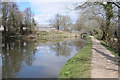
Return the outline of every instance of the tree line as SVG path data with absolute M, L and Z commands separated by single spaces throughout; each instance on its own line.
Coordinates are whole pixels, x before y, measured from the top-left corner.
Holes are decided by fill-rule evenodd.
M 70 31 L 76 31 L 81 33 L 82 31 L 86 32 L 92 32 L 92 34 L 96 36 L 100 39 L 105 41 L 107 43 L 118 52 L 120 52 L 120 15 L 120 2 L 84 2 L 77 5 L 76 6 L 73 10 L 79 11 L 78 12 L 79 16 L 75 23 L 72 23 L 70 16 L 63 15 L 59 14 L 56 14 L 53 18 L 49 20 L 51 26 L 55 27 L 57 30 Z M 3 2 L 1 3 L 0 4 L 0 10 L 2 10 L 2 18 L 0 18 L 0 23 L 3 27 L 4 28 L 3 35 L 6 38 L 8 38 L 15 35 L 20 35 L 31 34 L 33 33 L 35 29 L 36 23 L 34 19 L 34 15 L 32 12 L 31 8 L 27 8 L 23 11 L 20 11 L 16 3 L 14 2 Z
M 114 49 L 115 49 L 115 51 L 119 53 L 120 51 L 120 2 L 88 2 L 90 1 L 82 3 L 79 4 L 79 3 L 75 5 L 74 9 L 69 9 L 72 11 L 74 10 L 78 12 L 79 15 L 75 23 L 72 23 L 71 19 L 69 18 L 72 16 L 68 16 L 57 14 L 56 14 L 54 18 L 50 19 L 50 25 L 51 25 L 57 29 L 58 30 L 70 31 L 74 31 L 80 33 L 80 34 L 82 33 L 86 33 L 91 34 L 104 41 Z
M 34 17 L 34 13 L 33 15 L 31 8 L 29 7 L 24 10 L 25 11 L 20 11 L 18 6 L 17 3 L 13 2 L 1 2 L 0 4 L 0 8 L 2 11 L 1 16 L 2 14 L 1 21 L 1 27 L 2 25 L 4 29 L 3 33 L 3 37 L 6 39 L 16 35 L 20 35 L 31 34 L 34 32 L 36 24 Z
M 81 12 L 80 13 L 80 14 L 77 21 L 75 25 L 76 25 L 77 30 L 82 31 L 80 30 L 84 29 L 88 31 L 92 31 L 93 35 L 94 35 L 100 39 L 104 41 L 114 49 L 115 49 L 116 52 L 120 53 L 120 2 L 84 2 L 83 4 L 79 4 L 73 9 Z

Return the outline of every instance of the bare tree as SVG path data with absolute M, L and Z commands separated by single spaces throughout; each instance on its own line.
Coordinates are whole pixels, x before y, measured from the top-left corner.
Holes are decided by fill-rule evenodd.
M 51 26 L 55 27 L 57 30 L 61 30 L 68 31 L 71 23 L 71 20 L 69 16 L 62 15 L 58 14 L 56 14 L 54 18 L 49 20 Z
M 95 20 L 99 23 L 100 27 L 101 31 L 102 29 L 102 33 L 103 35 L 101 39 L 105 41 L 109 44 L 111 45 L 111 47 L 115 48 L 114 45 L 116 36 L 117 34 L 117 41 L 118 43 L 116 44 L 120 45 L 120 33 L 119 35 L 120 31 L 119 33 L 120 29 L 120 16 L 119 18 L 120 14 L 120 2 L 106 2 L 105 4 L 102 2 L 92 2 L 94 3 L 88 2 L 84 2 L 86 3 L 80 4 L 76 7 L 75 6 L 75 10 L 82 10 L 82 13 L 85 12 L 84 14 L 86 14 L 86 10 L 89 14 L 87 15 L 91 15 L 91 12 L 92 12 L 93 17 L 92 15 L 91 17 L 93 18 L 90 18 Z M 90 13 L 89 11 L 91 7 L 92 7 L 95 6 L 100 6 L 102 7 L 97 10 L 93 9 L 95 11 L 91 11 Z M 104 11 L 98 13 L 97 11 L 100 11 L 102 8 Z M 118 23 L 118 29 L 116 26 Z M 118 50 L 119 50 L 120 50 L 120 47 L 118 47 Z M 117 10 L 118 8 L 118 12 Z M 117 52 L 120 52 L 120 51 L 119 51 Z M 119 16 L 116 16 L 117 15 Z

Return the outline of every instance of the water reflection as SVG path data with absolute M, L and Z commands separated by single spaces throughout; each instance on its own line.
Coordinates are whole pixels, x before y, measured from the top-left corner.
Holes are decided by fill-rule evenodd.
M 59 55 L 65 56 L 69 56 L 73 50 L 73 53 L 75 48 L 77 51 L 85 44 L 80 42 L 82 41 L 64 41 L 66 42 L 63 42 L 59 43 L 61 42 L 51 45 L 50 47 L 52 50 L 56 52 L 56 56 L 61 56 Z
M 2 56 L 2 68 L 3 72 L 2 77 L 7 78 L 54 78 L 58 77 L 59 73 L 63 66 L 66 62 L 68 60 L 72 57 L 73 57 L 76 52 L 82 47 L 83 47 L 85 42 L 81 41 L 69 41 L 54 43 L 39 43 L 31 41 L 16 41 L 12 42 L 6 41 L 8 42 L 3 42 L 3 46 L 2 51 L 3 55 Z

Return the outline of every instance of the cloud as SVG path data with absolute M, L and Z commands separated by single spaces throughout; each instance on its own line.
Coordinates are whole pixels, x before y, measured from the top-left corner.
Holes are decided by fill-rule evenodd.
M 68 15 L 73 19 L 71 20 L 75 20 L 76 16 L 76 13 L 74 11 L 70 12 L 66 7 L 73 8 L 74 7 L 72 2 L 32 2 L 30 3 L 32 8 L 34 8 L 35 15 L 35 19 L 38 23 L 43 24 L 47 24 L 49 20 L 55 16 L 55 14 L 59 13 L 60 14 L 64 15 Z
M 11 1 L 22 2 L 82 2 L 87 0 L 5 0 L 7 1 Z

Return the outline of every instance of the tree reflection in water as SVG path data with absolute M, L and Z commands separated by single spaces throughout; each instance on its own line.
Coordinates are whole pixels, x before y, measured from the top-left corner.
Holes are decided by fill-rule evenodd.
M 68 41 L 56 43 L 50 46 L 51 49 L 55 51 L 57 56 L 61 56 L 59 55 L 65 56 L 69 56 L 73 50 L 75 48 L 78 52 L 80 49 L 81 48 L 85 45 L 84 44 L 86 43 L 81 40 L 77 40 L 75 41 Z M 73 47 L 74 47 L 74 48 L 73 49 Z
M 78 52 L 84 45 L 86 43 L 81 40 L 71 41 L 67 41 L 55 43 L 50 44 L 46 43 L 39 43 L 32 41 L 19 40 L 17 41 L 5 41 L 3 42 L 2 53 L 3 54 L 2 57 L 2 77 L 5 78 L 16 78 L 18 76 L 22 74 L 24 75 L 25 74 L 19 71 L 23 71 L 21 70 L 24 69 L 28 70 L 26 66 L 32 66 L 31 69 L 36 68 L 37 70 L 35 71 L 38 71 L 34 73 L 38 73 L 41 71 L 41 70 L 40 66 L 41 68 L 43 65 L 42 63 L 44 63 L 44 67 L 44 69 L 47 69 L 45 70 L 43 70 L 42 69 L 43 73 L 41 72 L 38 76 L 38 77 L 42 75 L 44 75 L 48 74 L 43 71 L 45 71 L 51 69 L 51 65 L 54 67 L 62 65 L 64 65 L 66 61 L 67 60 L 71 59 L 69 58 L 75 55 L 73 54 L 75 54 L 77 50 Z M 60 67 L 59 67 L 58 71 L 55 72 L 57 73 L 50 73 L 53 75 L 58 76 L 58 74 L 62 66 Z M 48 57 L 53 60 L 50 60 L 53 61 L 51 64 L 49 64 L 46 62 L 51 62 L 47 60 L 49 60 L 50 59 L 46 59 L 47 56 Z M 47 49 L 49 48 L 50 49 L 50 53 L 54 53 L 55 51 L 55 56 L 52 54 L 47 53 Z M 54 58 L 55 59 L 58 59 L 55 61 L 59 61 L 57 63 L 57 65 L 53 64 L 52 63 L 54 63 Z M 37 62 L 39 66 L 36 66 L 38 67 L 37 69 L 35 64 L 34 62 Z M 26 70 L 25 72 L 28 76 L 29 78 L 30 73 L 26 73 L 28 72 Z M 40 49 L 37 47 L 42 47 L 45 49 Z M 46 57 L 44 55 L 42 55 L 43 54 L 46 54 Z M 59 56 L 64 56 L 62 57 L 57 57 Z M 48 65 L 45 66 L 45 64 L 48 64 Z M 40 60 L 42 60 L 42 62 L 40 62 Z M 38 58 L 43 58 L 41 59 L 40 59 Z M 38 44 L 43 44 L 41 45 Z M 63 60 L 60 59 L 65 59 Z M 49 76 L 44 76 L 47 77 Z M 20 77 L 22 77 L 21 75 Z M 41 56 L 40 55 L 41 53 Z
M 37 46 L 35 42 L 27 41 L 14 41 L 16 42 L 5 41 L 3 45 L 4 45 L 2 49 L 3 56 L 2 57 L 2 77 L 5 78 L 12 78 L 16 76 L 17 74 L 17 72 L 19 72 L 22 66 L 23 68 L 24 64 L 24 63 L 28 65 L 32 65 L 32 61 L 33 63 L 35 53 L 36 47 Z

